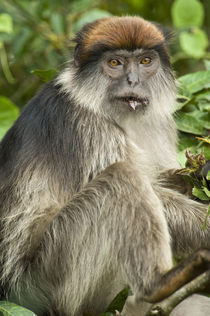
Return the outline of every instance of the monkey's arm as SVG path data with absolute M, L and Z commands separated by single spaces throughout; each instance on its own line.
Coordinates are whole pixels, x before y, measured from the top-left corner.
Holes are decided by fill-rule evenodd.
M 156 192 L 159 197 L 163 203 L 165 215 L 168 223 L 169 229 L 172 239 L 172 245 L 174 253 L 191 253 L 197 249 L 203 247 L 210 247 L 210 218 L 207 219 L 207 226 L 205 230 L 202 229 L 206 216 L 208 206 L 190 199 L 190 198 L 173 190 L 162 187 L 158 187 Z
M 192 189 L 192 185 L 188 182 L 179 174 L 177 174 L 177 169 L 173 168 L 175 169 L 169 169 L 161 171 L 158 176 L 158 181 L 160 185 L 160 186 L 174 190 L 180 193 L 184 194 L 188 196 L 192 196 L 192 192 L 191 194 Z
M 208 172 L 210 169 L 210 161 L 206 161 L 205 156 L 204 158 L 203 154 L 198 155 L 194 155 L 194 156 L 190 153 L 191 157 L 190 155 L 191 160 L 189 160 L 191 164 L 190 167 L 189 167 L 182 169 L 167 169 L 162 171 L 158 174 L 158 178 L 157 178 L 161 186 L 172 189 L 188 196 L 193 197 L 192 193 L 193 183 L 197 185 L 202 185 L 202 181 L 204 177 L 208 188 L 210 184 L 206 177 Z M 191 181 L 187 181 L 183 176 L 184 175 L 188 175 Z M 196 168 L 195 168 L 193 164 L 197 163 Z M 197 160 L 200 158 L 201 162 Z M 194 170 L 193 172 L 191 171 Z

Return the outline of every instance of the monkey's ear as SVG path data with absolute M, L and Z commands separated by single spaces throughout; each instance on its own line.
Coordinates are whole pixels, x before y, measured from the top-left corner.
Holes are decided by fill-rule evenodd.
M 77 68 L 79 66 L 80 52 L 80 46 L 82 45 L 78 44 L 75 46 L 73 58 L 74 58 L 74 63 Z

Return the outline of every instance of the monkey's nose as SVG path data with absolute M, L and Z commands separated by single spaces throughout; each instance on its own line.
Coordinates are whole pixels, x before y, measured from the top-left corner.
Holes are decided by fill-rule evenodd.
M 130 86 L 133 87 L 137 84 L 138 84 L 138 78 L 137 74 L 132 72 L 133 73 L 129 73 L 127 76 L 127 81 Z

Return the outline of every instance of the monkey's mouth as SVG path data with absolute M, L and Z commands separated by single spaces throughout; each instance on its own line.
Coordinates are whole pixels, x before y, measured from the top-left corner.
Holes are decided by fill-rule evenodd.
M 146 106 L 150 103 L 149 102 L 148 98 L 144 97 L 145 98 L 140 98 L 132 96 L 127 96 L 125 97 L 118 97 L 117 100 L 119 100 L 121 102 L 125 103 L 129 106 L 131 110 L 137 110 L 135 109 L 139 106 Z

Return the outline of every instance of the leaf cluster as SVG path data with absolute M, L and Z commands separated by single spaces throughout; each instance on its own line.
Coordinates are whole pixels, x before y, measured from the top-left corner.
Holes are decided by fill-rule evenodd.
M 204 58 L 210 55 L 207 52 L 208 42 L 208 38 L 207 34 L 203 28 L 204 19 L 205 15 L 204 12 L 204 8 L 202 4 L 199 0 L 189 0 L 191 1 L 183 0 L 175 0 L 172 6 L 172 17 L 174 26 L 177 28 L 180 48 L 181 50 L 181 55 L 178 51 L 178 55 L 174 56 L 175 60 L 177 58 L 192 57 L 196 59 Z
M 176 111 L 174 114 L 176 123 L 179 130 L 179 143 L 178 145 L 179 149 L 178 160 L 182 167 L 184 167 L 186 162 L 185 150 L 188 148 L 194 153 L 200 153 L 203 148 L 206 159 L 210 161 L 210 145 L 208 141 L 204 141 L 199 142 L 196 136 L 208 136 L 210 128 L 210 70 L 208 70 L 209 65 L 206 65 L 207 70 L 197 72 L 190 74 L 185 75 L 179 78 L 178 81 L 179 85 Z

